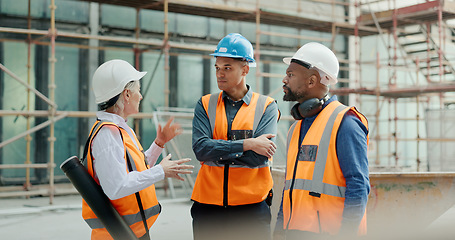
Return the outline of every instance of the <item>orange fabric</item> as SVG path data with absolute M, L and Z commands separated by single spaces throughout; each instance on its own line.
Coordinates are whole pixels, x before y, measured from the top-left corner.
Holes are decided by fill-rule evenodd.
M 228 205 L 233 206 L 257 203 L 265 200 L 269 192 L 273 185 L 270 169 L 269 167 L 255 168 L 250 168 L 246 167 L 229 167 L 228 178 Z M 223 187 L 225 167 L 210 166 L 201 162 L 201 166 L 193 189 L 192 200 L 202 203 L 223 206 Z M 249 105 L 244 103 L 237 113 L 232 124 L 231 130 L 253 130 L 254 117 L 259 94 L 253 92 L 253 96 Z M 218 139 L 227 140 L 228 127 L 224 101 L 222 98 L 222 93 L 219 93 L 216 111 L 216 119 L 213 139 Z M 202 97 L 202 102 L 207 114 L 210 96 L 210 94 Z M 275 100 L 268 96 L 263 112 L 268 105 Z
M 126 167 L 125 171 L 129 172 L 126 156 L 126 150 L 127 148 L 136 166 L 136 170 L 140 172 L 147 169 L 144 159 L 143 149 L 136 137 L 134 137 L 140 149 L 138 149 L 129 135 L 124 129 L 119 128 L 123 138 L 125 153 L 125 159 Z M 132 194 L 122 198 L 114 200 L 110 200 L 114 208 L 123 216 L 125 215 L 140 214 L 139 206 L 135 194 Z M 151 184 L 151 186 L 140 191 L 139 192 L 144 210 L 159 205 L 155 191 L 155 186 Z M 113 239 L 105 228 L 93 229 L 92 232 L 91 239 Z M 143 236 L 146 232 L 142 219 L 141 220 L 131 225 L 129 225 L 138 238 Z M 84 219 L 98 218 L 83 199 L 82 214 Z M 92 177 L 94 176 L 92 164 L 93 164 L 93 158 L 91 155 L 91 146 L 92 138 L 89 145 L 87 156 L 87 167 L 88 171 Z M 147 219 L 147 226 L 150 228 L 156 220 L 159 214 L 152 216 Z M 101 125 L 113 125 L 118 126 L 113 123 L 106 122 Z M 91 133 L 94 129 L 95 123 L 92 128 Z M 99 183 L 98 179 L 95 179 Z
M 292 213 L 291 215 L 290 196 L 290 189 L 284 191 L 283 200 L 284 228 L 286 228 L 289 221 L 288 229 L 295 230 L 308 231 L 318 233 L 328 233 L 332 235 L 337 234 L 341 226 L 345 198 L 321 194 L 320 198 L 311 196 L 307 190 L 293 189 L 292 194 Z M 344 116 L 347 111 L 351 110 L 366 124 L 366 119 L 354 108 L 346 108 L 337 115 L 331 134 L 328 154 L 323 179 L 323 183 L 329 184 L 337 186 L 346 187 L 346 183 L 337 158 L 336 149 L 336 137 L 339 127 Z M 342 104 L 336 101 L 327 105 L 319 114 L 314 121 L 303 140 L 301 145 L 315 145 L 319 147 L 319 143 L 328 120 L 334 109 Z M 301 119 L 296 125 L 293 132 L 287 133 L 292 135 L 287 155 L 287 159 L 286 180 L 291 181 L 293 178 L 294 169 L 298 152 L 301 146 L 298 146 L 301 124 Z M 315 163 L 314 161 L 299 161 L 297 164 L 297 170 L 295 179 L 303 179 L 312 180 Z M 358 231 L 360 235 L 366 234 L 366 212 Z

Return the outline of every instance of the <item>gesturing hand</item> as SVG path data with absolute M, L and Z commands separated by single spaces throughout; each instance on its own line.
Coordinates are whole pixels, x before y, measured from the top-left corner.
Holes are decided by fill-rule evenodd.
M 244 151 L 251 150 L 257 153 L 258 154 L 271 158 L 274 154 L 277 148 L 274 142 L 269 139 L 275 137 L 275 135 L 273 134 L 264 134 L 260 136 L 255 138 L 249 138 L 244 140 Z
M 164 147 L 165 142 L 166 143 L 176 136 L 181 134 L 182 132 L 183 131 L 178 123 L 171 124 L 175 117 L 171 117 L 167 122 L 165 126 L 163 128 L 159 123 L 157 131 L 157 136 L 155 140 L 155 142 L 158 146 L 163 147 Z
M 180 176 L 177 174 L 190 174 L 194 171 L 186 170 L 187 169 L 192 169 L 195 167 L 192 165 L 188 165 L 182 164 L 188 162 L 192 159 L 186 158 L 178 160 L 174 160 L 174 161 L 170 160 L 171 156 L 171 154 L 170 154 L 164 158 L 163 159 L 160 163 L 160 164 L 163 168 L 165 175 L 166 179 L 168 177 L 177 179 L 183 181 L 185 180 Z

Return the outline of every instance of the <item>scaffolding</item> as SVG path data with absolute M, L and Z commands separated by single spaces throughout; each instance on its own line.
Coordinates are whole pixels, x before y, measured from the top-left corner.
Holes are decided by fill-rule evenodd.
M 417 137 L 412 139 L 398 137 L 397 122 L 411 120 L 399 117 L 397 105 L 398 99 L 414 99 L 416 104 L 416 116 L 412 119 L 418 122 L 422 120 L 419 104 L 429 103 L 431 97 L 438 96 L 441 109 L 447 104 L 446 93 L 455 92 L 454 68 L 450 58 L 446 52 L 447 30 L 452 28 L 446 24 L 446 20 L 455 18 L 455 3 L 441 0 L 427 1 L 398 8 L 396 0 L 363 1 L 359 0 L 346 1 L 328 0 L 295 0 L 287 2 L 286 6 L 275 1 L 254 0 L 250 1 L 202 0 L 197 1 L 169 0 L 154 1 L 128 0 L 111 1 L 105 0 L 83 0 L 92 3 L 119 5 L 136 9 L 136 25 L 134 35 L 129 37 L 57 31 L 55 18 L 56 2 L 52 0 L 49 7 L 51 12 L 50 27 L 48 31 L 32 29 L 30 12 L 31 0 L 29 0 L 28 29 L 0 27 L 0 32 L 7 33 L 23 34 L 27 36 L 26 42 L 28 47 L 27 80 L 21 79 L 0 63 L 0 69 L 27 88 L 28 103 L 25 110 L 0 110 L 0 117 L 9 116 L 22 116 L 27 118 L 27 127 L 26 131 L 10 139 L 0 141 L 0 148 L 24 137 L 26 141 L 26 158 L 24 164 L 1 164 L 0 169 L 23 168 L 26 172 L 26 179 L 23 188 L 9 188 L 5 191 L 0 192 L 0 197 L 41 195 L 48 194 L 52 205 L 54 194 L 64 193 L 66 189 L 57 189 L 54 185 L 54 128 L 55 122 L 68 117 L 85 118 L 95 117 L 95 112 L 85 111 L 60 111 L 55 102 L 55 46 L 75 46 L 71 44 L 55 42 L 57 37 L 76 39 L 84 39 L 115 43 L 125 43 L 133 46 L 136 68 L 140 66 L 140 55 L 150 48 L 162 50 L 164 57 L 164 107 L 169 107 L 170 88 L 169 83 L 169 59 L 171 49 L 193 50 L 206 53 L 215 50 L 215 44 L 199 43 L 183 43 L 169 35 L 169 13 L 175 13 L 254 23 L 256 27 L 255 52 L 255 60 L 260 66 L 263 55 L 276 56 L 286 56 L 290 51 L 263 49 L 260 36 L 266 36 L 323 42 L 333 48 L 337 36 L 345 36 L 353 47 L 348 59 L 340 59 L 341 69 L 348 77 L 339 79 L 346 87 L 334 87 L 330 93 L 349 97 L 352 105 L 360 105 L 364 96 L 369 96 L 368 101 L 374 101 L 376 105 L 375 113 L 368 117 L 371 125 L 370 138 L 374 145 L 375 154 L 369 153 L 376 166 L 381 166 L 381 159 L 393 158 L 395 162 L 388 162 L 389 166 L 397 167 L 400 157 L 398 153 L 398 143 L 402 141 L 415 141 L 417 145 L 416 171 L 422 171 L 419 149 L 423 141 L 455 141 L 454 139 L 433 139 L 421 137 L 422 131 L 417 123 Z M 47 45 L 51 48 L 49 96 L 45 96 L 31 86 L 30 79 L 31 64 L 30 59 L 32 44 Z M 164 33 L 160 38 L 141 38 L 141 31 L 138 14 L 143 9 L 160 11 L 164 13 Z M 47 127 L 50 129 L 49 146 L 49 162 L 44 164 L 34 164 L 30 162 L 30 134 Z M 377 53 L 374 61 L 364 62 L 361 58 L 361 38 L 379 35 L 388 54 Z M 331 37 L 326 38 L 268 31 L 261 28 L 262 24 L 328 33 Z M 49 185 L 37 190 L 32 189 L 30 183 L 30 169 L 43 168 L 48 169 Z M 390 114 L 387 121 L 393 131 L 383 137 L 380 133 L 380 112 L 384 105 L 388 105 Z M 362 81 L 362 65 L 373 65 L 377 74 L 373 84 Z M 44 100 L 48 105 L 48 110 L 31 110 L 30 101 L 31 93 Z M 400 71 L 411 72 L 416 76 L 412 85 L 402 85 L 398 76 Z M 258 68 L 256 75 L 256 87 L 261 86 L 260 78 L 283 78 L 282 74 L 262 72 Z M 47 121 L 34 127 L 29 126 L 32 117 L 47 117 Z M 307 7 L 323 5 L 324 17 L 317 16 L 310 12 L 322 9 Z M 379 142 L 386 142 L 393 151 L 384 155 Z M 135 119 L 153 118 L 153 113 L 141 113 L 131 117 Z M 386 85 L 381 84 L 380 71 L 387 71 L 388 81 Z M 388 7 L 382 11 L 372 11 L 372 6 L 383 3 Z M 95 46 L 75 45 L 81 48 L 103 49 L 103 47 Z M 282 89 L 272 89 L 268 94 L 273 95 Z M 424 39 L 413 41 L 409 40 L 418 36 Z M 352 15 L 340 14 L 340 9 Z M 293 120 L 288 116 L 284 116 L 282 120 Z M 438 32 L 434 38 L 434 26 Z M 420 80 L 418 76 L 424 76 L 424 81 Z

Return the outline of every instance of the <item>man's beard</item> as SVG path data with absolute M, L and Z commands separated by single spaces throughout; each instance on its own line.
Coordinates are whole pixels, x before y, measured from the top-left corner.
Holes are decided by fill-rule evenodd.
M 285 85 L 283 87 L 287 89 L 287 93 L 283 96 L 283 100 L 286 101 L 298 101 L 298 100 L 303 98 L 304 96 L 304 94 L 303 93 L 299 93 L 293 92 L 290 88 Z

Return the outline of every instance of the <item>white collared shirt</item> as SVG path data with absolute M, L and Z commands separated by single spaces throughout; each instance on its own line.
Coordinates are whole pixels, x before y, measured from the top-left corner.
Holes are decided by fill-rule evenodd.
M 119 131 L 117 127 L 107 125 L 102 127 L 93 140 L 91 146 L 94 159 L 94 167 L 96 176 L 99 180 L 101 186 L 106 195 L 112 200 L 118 199 L 135 193 L 146 188 L 159 181 L 164 179 L 164 171 L 161 165 L 154 166 L 162 150 L 154 141 L 144 153 L 146 160 L 151 168 L 141 172 L 136 171 L 128 172 L 124 156 L 124 148 L 122 139 Z M 109 113 L 104 111 L 100 111 L 96 113 L 98 119 L 114 123 L 126 130 L 138 148 L 138 144 L 135 139 L 135 133 L 126 123 L 125 119 L 118 115 Z

